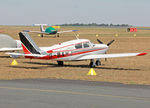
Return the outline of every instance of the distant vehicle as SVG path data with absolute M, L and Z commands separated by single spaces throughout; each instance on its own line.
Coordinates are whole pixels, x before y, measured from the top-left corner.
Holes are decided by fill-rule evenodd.
M 127 28 L 127 32 L 137 32 L 137 28 L 133 27 L 129 28 Z
M 36 24 L 34 25 L 39 25 L 40 27 L 40 31 L 34 31 L 26 30 L 22 30 L 25 32 L 29 32 L 41 34 L 41 36 L 42 38 L 44 34 L 47 35 L 56 35 L 54 36 L 59 37 L 59 34 L 69 32 L 74 32 L 79 30 L 72 30 L 62 31 L 58 31 L 55 27 L 57 26 L 54 27 L 52 26 L 45 29 L 44 28 L 43 26 L 47 26 L 47 24 Z
M 86 60 L 90 60 L 90 67 L 94 67 L 100 65 L 101 65 L 100 59 L 103 58 L 109 58 L 120 57 L 137 56 L 141 56 L 146 54 L 148 53 L 130 53 L 112 54 L 106 54 L 106 52 L 111 44 L 115 41 L 113 40 L 111 41 L 107 44 L 102 44 L 104 43 L 100 40 L 98 39 L 96 40 L 100 43 L 98 44 L 91 43 L 88 39 L 78 39 L 65 42 L 61 43 L 48 47 L 43 48 L 39 48 L 31 38 L 27 32 L 20 32 L 19 34 L 23 49 L 24 53 L 6 53 L 8 54 L 12 57 L 20 56 L 24 56 L 25 58 L 36 59 L 56 60 L 57 60 L 58 64 L 58 65 L 62 66 L 64 65 L 64 61 L 77 61 Z M 96 62 L 93 61 L 96 59 Z
M 15 40 L 8 35 L 4 34 L 0 34 L 0 52 L 14 51 L 17 51 L 22 50 L 21 41 L 19 40 Z

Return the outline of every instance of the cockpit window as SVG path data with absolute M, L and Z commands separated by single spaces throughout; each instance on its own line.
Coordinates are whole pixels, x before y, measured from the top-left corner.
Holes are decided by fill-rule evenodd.
M 77 49 L 82 48 L 82 43 L 78 43 L 80 44 L 76 44 L 75 47 Z
M 84 43 L 83 42 L 83 47 L 86 48 L 90 47 L 90 43 L 88 42 Z

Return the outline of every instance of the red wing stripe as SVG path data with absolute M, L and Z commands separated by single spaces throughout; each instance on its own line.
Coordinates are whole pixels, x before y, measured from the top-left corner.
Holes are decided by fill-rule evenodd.
M 146 53 L 141 53 L 137 55 L 135 56 L 142 56 L 148 54 Z

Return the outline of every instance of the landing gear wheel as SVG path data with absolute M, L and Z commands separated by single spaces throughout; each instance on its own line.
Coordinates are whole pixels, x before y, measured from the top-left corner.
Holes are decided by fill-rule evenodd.
M 101 61 L 99 60 L 97 60 L 95 64 L 98 66 L 101 65 Z
M 57 34 L 56 37 L 59 37 L 59 34 Z
M 89 66 L 92 68 L 94 68 L 96 66 L 94 62 L 90 62 Z
M 63 66 L 64 65 L 63 61 L 57 61 L 57 62 L 59 66 Z

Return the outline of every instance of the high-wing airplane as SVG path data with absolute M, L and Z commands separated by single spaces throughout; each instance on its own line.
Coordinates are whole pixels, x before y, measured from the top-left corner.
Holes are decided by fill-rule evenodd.
M 0 34 L 0 52 L 4 52 L 17 51 L 22 50 L 21 41 L 19 40 L 15 40 L 8 35 L 4 34 Z
M 34 31 L 26 30 L 22 30 L 25 32 L 29 32 L 41 34 L 41 36 L 42 38 L 44 34 L 47 35 L 56 35 L 56 37 L 59 37 L 59 34 L 69 32 L 74 32 L 78 30 L 72 30 L 62 31 L 58 31 L 56 28 L 52 26 L 45 29 L 44 28 L 43 26 L 47 26 L 47 24 L 36 24 L 34 25 L 39 25 L 40 27 L 40 31 Z
M 12 57 L 20 56 L 24 56 L 25 58 L 36 59 L 56 60 L 57 60 L 58 64 L 59 65 L 63 66 L 65 60 L 66 61 L 77 61 L 86 60 L 90 60 L 90 67 L 95 67 L 97 64 L 97 66 L 101 64 L 100 59 L 103 58 L 109 58 L 120 57 L 139 56 L 145 55 L 148 53 L 129 53 L 111 54 L 106 54 L 106 52 L 111 44 L 112 44 L 114 40 L 110 41 L 108 44 L 104 44 L 98 39 L 99 44 L 96 44 L 92 43 L 87 39 L 78 39 L 65 42 L 54 45 L 49 47 L 45 47 L 39 48 L 32 39 L 27 32 L 20 32 L 19 34 L 23 49 L 24 53 L 6 53 L 8 54 Z M 96 62 L 93 61 L 96 59 Z

